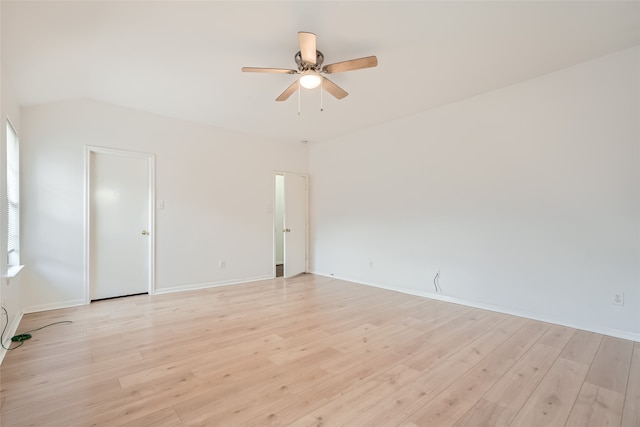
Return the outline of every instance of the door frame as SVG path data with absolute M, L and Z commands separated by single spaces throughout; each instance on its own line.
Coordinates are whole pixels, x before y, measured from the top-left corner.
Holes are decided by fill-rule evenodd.
M 84 300 L 85 304 L 90 304 L 91 300 L 90 282 L 91 264 L 91 190 L 91 158 L 92 154 L 104 154 L 124 157 L 146 159 L 147 163 L 148 183 L 148 212 L 149 236 L 147 249 L 148 257 L 147 269 L 148 285 L 148 294 L 153 296 L 155 288 L 155 154 L 138 152 L 88 145 L 84 147 L 84 200 Z
M 275 170 L 272 176 L 272 193 L 273 207 L 272 212 L 273 216 L 272 221 L 272 227 L 273 231 L 272 240 L 272 277 L 276 278 L 276 268 L 275 266 L 276 260 L 276 196 L 275 179 L 276 175 L 280 175 L 293 174 L 306 177 L 306 190 L 304 203 L 305 213 L 305 273 L 309 273 L 309 236 L 310 232 L 309 213 L 309 194 L 310 190 L 309 175 L 305 173 L 291 172 L 287 171 Z M 286 253 L 285 251 L 284 259 L 286 259 Z M 286 178 L 284 183 L 286 187 Z M 286 198 L 285 200 L 285 206 L 286 204 Z

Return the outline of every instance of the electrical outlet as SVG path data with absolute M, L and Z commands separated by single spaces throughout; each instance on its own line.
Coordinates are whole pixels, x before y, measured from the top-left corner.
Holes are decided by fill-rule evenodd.
M 226 264 L 224 260 L 220 260 L 222 261 L 219 261 L 219 267 L 220 269 L 224 269 L 226 266 Z
M 624 306 L 624 293 L 615 293 L 613 297 L 612 304 Z

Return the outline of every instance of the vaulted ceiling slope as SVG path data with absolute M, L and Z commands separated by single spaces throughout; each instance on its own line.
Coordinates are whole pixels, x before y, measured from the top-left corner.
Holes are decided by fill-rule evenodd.
M 640 44 L 640 2 L 545 2 L 399 2 L 240 2 L 198 1 L 119 2 L 1 1 L 2 68 L 10 80 L 19 103 L 24 106 L 78 98 L 89 98 L 158 114 L 258 135 L 269 139 L 319 141 L 490 91 Z M 323 98 L 324 112 L 320 112 L 320 90 L 301 92 L 299 116 L 297 94 L 281 104 L 273 101 L 296 77 L 284 74 L 241 74 L 241 66 L 295 68 L 294 56 L 298 49 L 297 31 L 315 32 L 326 64 L 369 55 L 378 55 L 379 67 L 334 75 L 330 78 L 349 92 L 349 96 L 339 101 L 325 94 Z

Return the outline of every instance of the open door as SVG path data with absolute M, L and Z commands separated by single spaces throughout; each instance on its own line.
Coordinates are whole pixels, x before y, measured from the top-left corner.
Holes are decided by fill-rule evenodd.
M 308 177 L 305 175 L 293 173 L 284 173 L 284 226 L 283 230 L 284 252 L 284 278 L 290 277 L 307 272 L 307 245 L 308 225 L 307 221 Z

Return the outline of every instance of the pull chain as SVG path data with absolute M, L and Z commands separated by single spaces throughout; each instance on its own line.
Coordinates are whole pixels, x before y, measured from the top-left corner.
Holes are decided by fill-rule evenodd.
M 320 111 L 323 112 L 323 88 L 324 78 L 321 79 L 320 90 Z
M 301 86 L 302 85 L 298 84 L 298 115 L 300 115 L 301 105 Z

